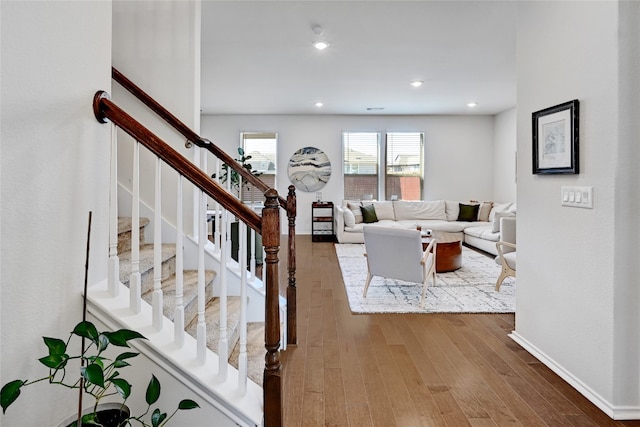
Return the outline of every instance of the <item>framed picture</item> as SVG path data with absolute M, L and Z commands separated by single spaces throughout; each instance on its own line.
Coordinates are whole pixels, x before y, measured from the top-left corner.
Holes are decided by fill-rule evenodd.
M 533 151 L 533 174 L 579 174 L 579 100 L 573 100 L 565 103 L 532 113 Z

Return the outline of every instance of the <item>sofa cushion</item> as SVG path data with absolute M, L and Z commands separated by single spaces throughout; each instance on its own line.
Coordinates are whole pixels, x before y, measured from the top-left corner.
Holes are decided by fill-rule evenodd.
M 353 211 L 347 208 L 343 210 L 343 214 L 344 222 L 345 227 L 353 227 L 356 223 L 355 215 L 354 215 Z
M 347 204 L 347 209 L 351 210 L 354 216 L 356 224 L 361 223 L 363 222 L 362 211 L 361 213 L 360 204 L 361 203 L 349 202 Z
M 381 220 L 372 224 L 361 223 L 357 224 L 353 227 L 345 228 L 345 230 L 354 233 L 362 233 L 365 225 L 369 226 L 393 228 L 405 228 L 400 225 L 397 221 L 385 220 Z
M 495 213 L 492 223 L 492 231 L 498 233 L 496 232 L 500 232 L 500 219 L 503 217 L 515 217 L 515 214 L 511 212 L 505 211 L 499 211 Z
M 389 201 L 382 201 L 368 202 L 364 201 L 363 205 L 371 204 L 374 206 L 376 214 L 378 220 L 395 220 L 394 208 L 393 207 L 393 202 Z
M 500 233 L 493 232 L 491 225 L 483 225 L 481 226 L 469 227 L 465 228 L 464 233 L 466 235 L 468 235 L 485 240 L 495 242 L 499 241 L 500 237 Z
M 370 205 L 361 206 L 361 208 L 363 219 L 363 223 L 367 224 L 377 222 L 378 220 L 375 209 L 375 206 L 372 204 L 368 204 Z
M 457 221 L 464 221 L 471 222 L 477 220 L 478 216 L 479 205 L 475 204 L 465 204 L 459 203 L 459 213 Z
M 437 220 L 446 220 L 445 204 L 445 200 L 439 200 L 435 201 L 392 201 L 396 220 L 428 220 L 432 219 Z

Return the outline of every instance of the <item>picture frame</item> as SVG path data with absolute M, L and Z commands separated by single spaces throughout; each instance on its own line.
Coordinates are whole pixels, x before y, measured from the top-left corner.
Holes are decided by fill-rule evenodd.
M 533 174 L 579 174 L 579 101 L 576 99 L 532 113 L 532 134 Z

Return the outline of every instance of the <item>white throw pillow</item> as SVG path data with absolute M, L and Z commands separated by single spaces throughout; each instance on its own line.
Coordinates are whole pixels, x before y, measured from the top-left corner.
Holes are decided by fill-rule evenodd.
M 493 223 L 494 217 L 496 212 L 503 212 L 508 210 L 512 203 L 494 203 L 489 216 L 489 221 Z
M 361 223 L 363 222 L 363 218 L 362 213 L 360 209 L 360 204 L 357 204 L 349 202 L 347 204 L 347 208 L 352 211 L 353 214 L 355 219 L 355 224 Z
M 345 227 L 354 227 L 356 223 L 356 219 L 354 214 L 353 211 L 347 208 L 348 209 L 344 209 L 344 213 L 343 215 Z
M 515 217 L 515 214 L 511 212 L 503 211 L 497 211 L 499 212 L 495 212 L 495 213 L 492 224 L 492 232 L 496 233 L 501 231 L 500 230 L 500 219 L 504 217 Z
M 477 220 L 480 221 L 489 221 L 489 217 L 491 210 L 493 206 L 493 202 L 488 201 L 490 202 L 479 202 L 480 206 L 478 212 L 478 216 Z
M 395 220 L 394 208 L 393 207 L 393 202 L 389 201 L 380 201 L 378 202 L 373 202 L 373 203 L 378 220 Z M 367 204 L 364 201 L 363 204 Z
M 458 201 L 446 200 L 445 203 L 446 220 L 449 221 L 456 221 L 459 215 L 459 203 Z

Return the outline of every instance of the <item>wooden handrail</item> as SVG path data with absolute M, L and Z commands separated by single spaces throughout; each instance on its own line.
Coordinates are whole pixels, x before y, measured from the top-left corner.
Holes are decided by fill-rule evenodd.
M 262 221 L 259 215 L 227 191 L 164 141 L 145 127 L 110 100 L 107 93 L 103 91 L 97 91 L 94 97 L 93 105 L 95 117 L 101 122 L 105 123 L 110 120 L 183 176 L 208 195 L 222 204 L 232 213 L 259 233 L 262 233 Z
M 256 177 L 243 167 L 233 158 L 214 144 L 209 140 L 201 137 L 139 87 L 120 72 L 114 67 L 112 67 L 112 78 L 124 88 L 132 94 L 186 138 L 190 142 L 209 151 L 220 159 L 241 175 L 245 181 L 249 182 L 257 188 L 264 194 L 269 188 L 265 183 Z M 280 206 L 286 209 L 288 204 L 283 197 L 278 196 L 278 201 Z

